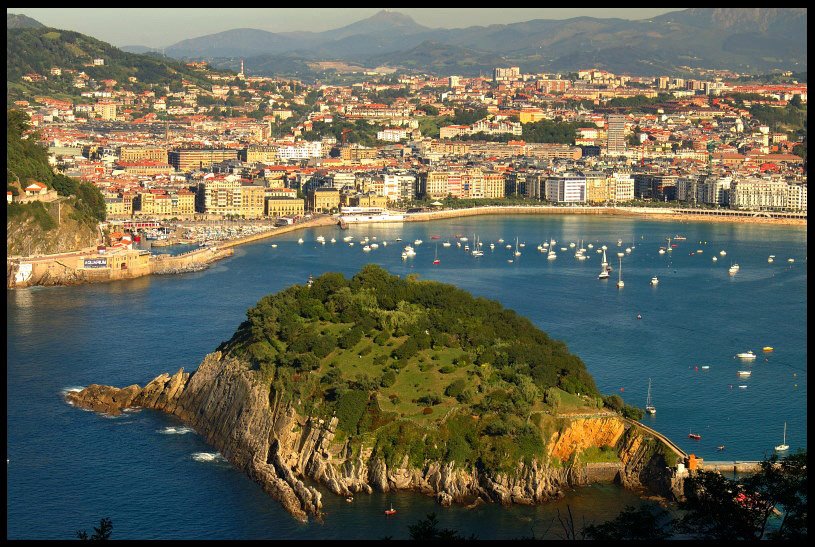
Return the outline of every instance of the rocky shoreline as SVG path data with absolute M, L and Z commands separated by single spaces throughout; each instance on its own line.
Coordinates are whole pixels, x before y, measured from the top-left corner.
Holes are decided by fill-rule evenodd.
M 590 466 L 577 464 L 553 467 L 533 461 L 529 466 L 520 461 L 512 473 L 492 475 L 481 473 L 475 468 L 463 469 L 452 462 L 427 462 L 420 468 L 411 468 L 405 459 L 399 467 L 389 468 L 381 459 L 371 457 L 373 447 L 364 447 L 354 456 L 349 442 L 334 443 L 337 418 L 328 420 L 300 415 L 278 396 L 270 395 L 269 387 L 258 383 L 245 363 L 216 352 L 208 355 L 194 373 L 161 374 L 143 387 L 134 384 L 123 388 L 92 384 L 80 391 L 66 393 L 67 402 L 78 407 L 114 415 L 128 408 L 139 407 L 163 411 L 175 415 L 198 433 L 236 467 L 247 474 L 297 519 L 321 518 L 322 494 L 305 481 L 312 479 L 340 497 L 376 491 L 411 490 L 433 496 L 442 505 L 492 502 L 505 504 L 536 504 L 561 497 L 565 488 L 590 483 Z M 617 448 L 621 459 L 616 478 L 625 488 L 642 489 L 670 498 L 681 496 L 682 484 L 670 471 L 654 439 L 615 416 L 579 420 L 550 443 L 552 452 L 561 454 L 598 443 L 609 443 Z

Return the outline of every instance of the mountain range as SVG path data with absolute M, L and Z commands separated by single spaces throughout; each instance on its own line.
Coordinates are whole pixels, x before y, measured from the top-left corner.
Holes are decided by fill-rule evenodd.
M 595 67 L 619 73 L 646 75 L 690 72 L 695 69 L 728 69 L 748 73 L 765 73 L 776 69 L 806 72 L 807 56 L 807 8 L 691 8 L 641 20 L 583 17 L 561 20 L 538 19 L 517 23 L 450 29 L 424 27 L 405 14 L 384 10 L 368 18 L 340 28 L 319 32 L 302 31 L 277 33 L 258 29 L 240 28 L 184 40 L 162 49 L 162 53 L 179 60 L 204 59 L 216 66 L 234 70 L 243 58 L 248 74 L 298 73 L 303 76 L 316 74 L 315 61 L 340 61 L 366 67 L 386 66 L 427 73 L 473 75 L 490 71 L 497 66 L 517 65 L 525 72 L 566 72 Z M 40 23 L 25 16 L 8 14 L 8 28 L 35 27 Z M 123 46 L 122 51 L 143 54 L 152 50 L 145 46 Z
M 244 58 L 249 73 L 257 63 L 255 57 L 283 55 L 308 60 L 337 59 L 371 66 L 386 65 L 440 73 L 458 72 L 472 74 L 503 64 L 517 64 L 524 70 L 566 71 L 595 66 L 609 70 L 637 74 L 655 74 L 687 67 L 728 69 L 757 72 L 775 69 L 806 70 L 807 8 L 691 8 L 641 20 L 582 17 L 563 20 L 538 19 L 519 23 L 469 27 L 458 29 L 429 28 L 421 25 L 405 14 L 382 11 L 371 17 L 344 27 L 322 32 L 275 33 L 256 29 L 235 29 L 181 41 L 163 50 L 173 58 Z

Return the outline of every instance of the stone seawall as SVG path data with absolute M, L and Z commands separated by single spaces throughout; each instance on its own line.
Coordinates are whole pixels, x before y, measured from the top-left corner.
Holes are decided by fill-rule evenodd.
M 142 388 L 136 385 L 120 389 L 93 384 L 81 391 L 67 393 L 66 398 L 70 404 L 100 412 L 116 414 L 129 407 L 140 406 L 174 414 L 197 432 L 229 461 L 254 480 L 299 520 L 321 516 L 321 494 L 307 482 L 316 481 L 335 494 L 344 496 L 375 491 L 410 490 L 433 496 L 442 506 L 454 503 L 472 504 L 478 500 L 506 504 L 536 504 L 563 496 L 565 489 L 595 481 L 616 480 L 629 488 L 648 488 L 660 495 L 671 495 L 670 476 L 658 446 L 637 428 L 612 415 L 570 421 L 549 445 L 557 448 L 559 454 L 571 457 L 566 447 L 613 446 L 619 450 L 620 462 L 611 464 L 549 464 L 553 455 L 548 453 L 543 462 L 517 463 L 511 472 L 492 475 L 481 472 L 474 466 L 463 468 L 452 462 L 427 461 L 420 467 L 410 467 L 406 458 L 393 468 L 373 455 L 373 446 L 363 446 L 356 454 L 348 442 L 335 443 L 337 418 L 327 420 L 300 415 L 266 384 L 261 384 L 245 363 L 216 352 L 207 356 L 193 375 L 180 370 L 174 375 L 162 374 Z

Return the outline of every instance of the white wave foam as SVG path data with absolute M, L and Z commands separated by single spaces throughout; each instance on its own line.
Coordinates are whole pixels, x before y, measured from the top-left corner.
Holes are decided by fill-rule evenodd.
M 197 461 L 202 462 L 222 462 L 226 461 L 224 457 L 218 452 L 213 453 L 201 452 L 197 452 L 192 454 L 192 458 Z
M 195 431 L 191 428 L 183 426 L 173 427 L 174 426 L 169 426 L 157 431 L 162 434 L 172 434 L 181 435 L 189 433 L 194 433 Z
M 65 396 L 70 392 L 78 392 L 82 391 L 85 387 L 86 386 L 70 386 L 63 389 L 62 389 L 60 393 L 64 396 Z

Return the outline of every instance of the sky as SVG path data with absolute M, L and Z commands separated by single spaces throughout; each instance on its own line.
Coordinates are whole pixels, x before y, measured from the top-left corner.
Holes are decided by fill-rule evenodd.
M 80 32 L 117 46 L 140 45 L 158 48 L 168 46 L 182 40 L 237 28 L 252 28 L 276 32 L 301 31 L 322 31 L 342 27 L 373 15 L 383 8 L 208 8 L 204 9 L 168 8 L 98 8 L 7 8 L 7 13 L 24 14 L 48 26 Z M 459 28 L 477 25 L 504 24 L 537 19 L 563 19 L 582 16 L 605 18 L 643 19 L 684 8 L 531 8 L 389 8 L 390 10 L 408 15 L 421 25 L 433 28 Z

